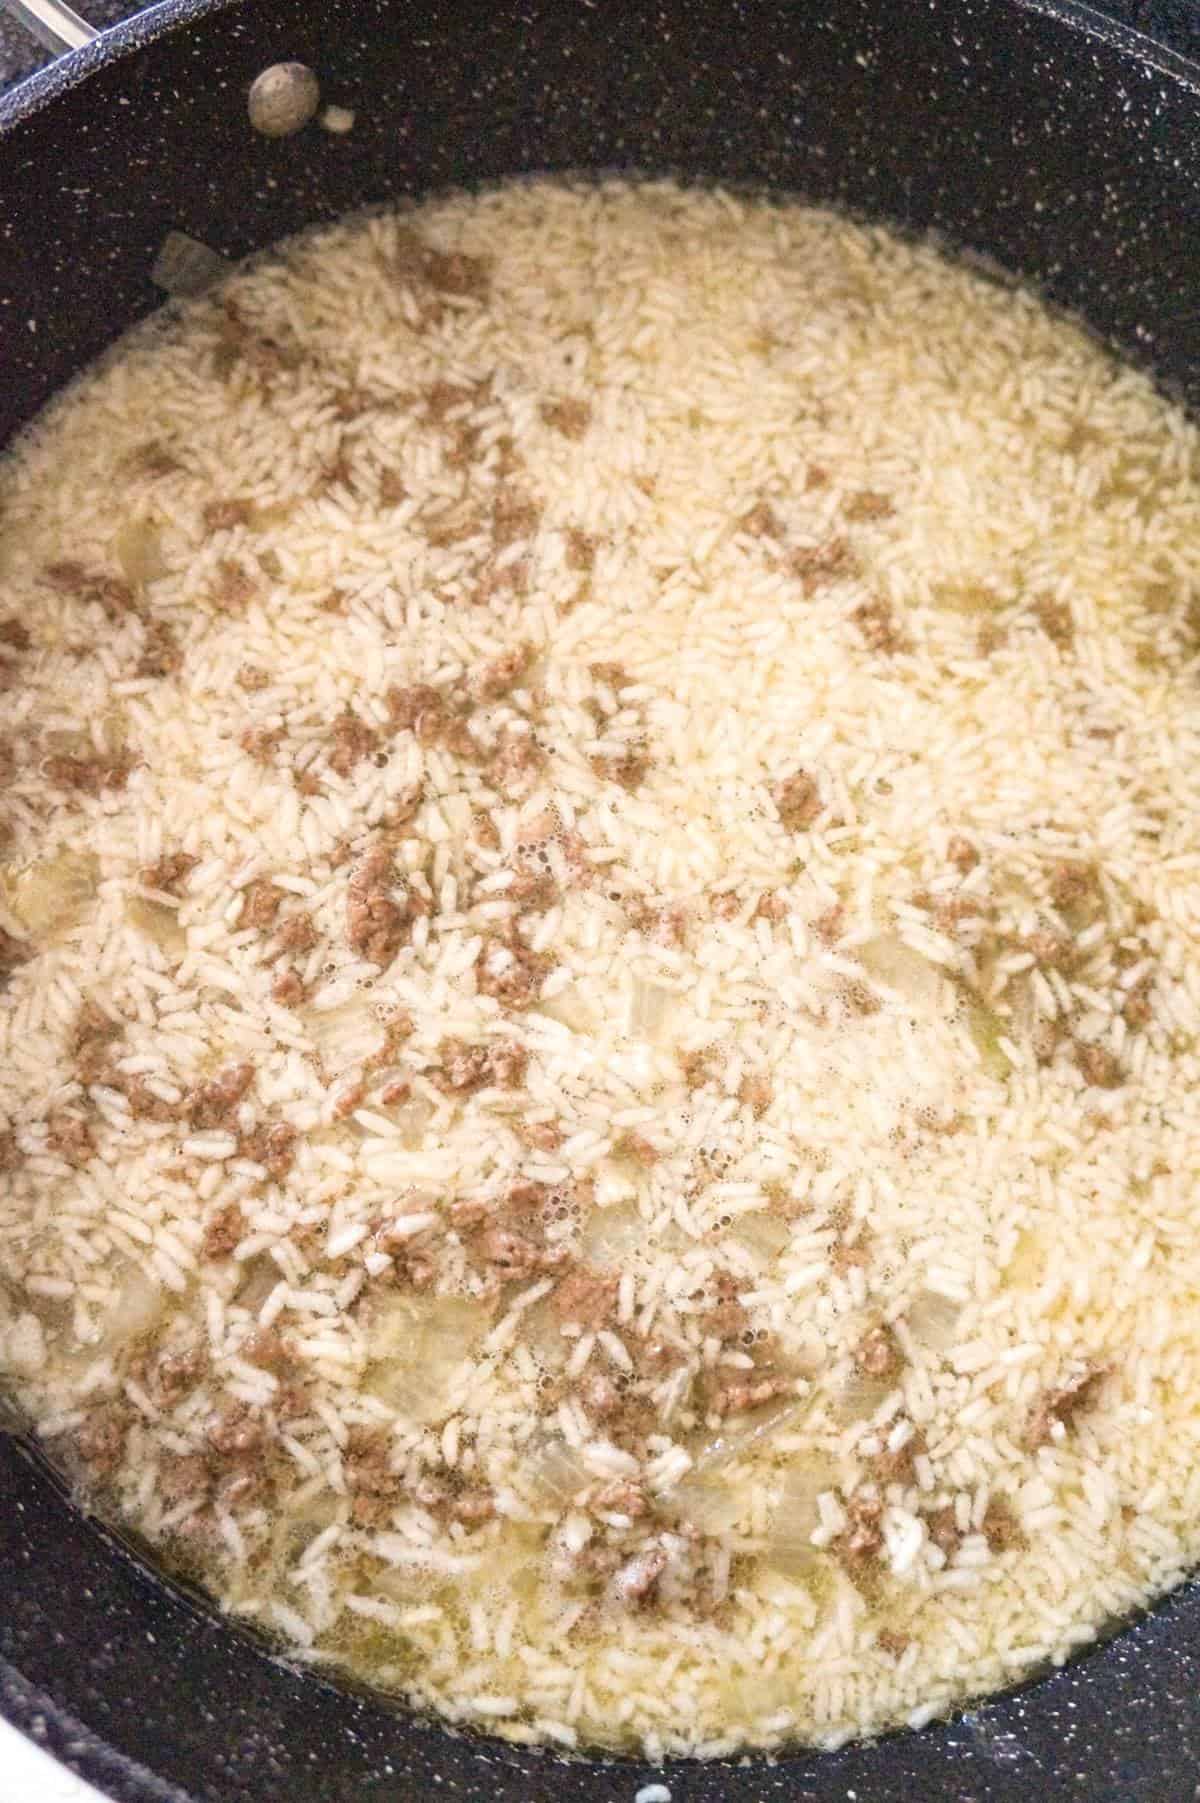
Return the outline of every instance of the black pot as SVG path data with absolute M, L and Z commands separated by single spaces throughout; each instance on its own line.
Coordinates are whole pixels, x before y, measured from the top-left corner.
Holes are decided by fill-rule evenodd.
M 0 99 L 0 442 L 66 380 L 162 298 L 149 273 L 166 233 L 178 229 L 233 258 L 365 203 L 520 171 L 626 167 L 791 190 L 928 231 L 1035 282 L 1190 402 L 1200 399 L 1200 201 L 1194 149 L 1200 124 L 1200 71 L 1078 6 L 1038 0 L 495 0 L 486 8 L 444 0 L 332 0 L 299 9 L 280 0 L 168 0 Z M 1200 1593 L 1191 1585 L 1070 1667 L 950 1722 L 831 1754 L 665 1768 L 574 1760 L 449 1733 L 295 1670 L 160 1578 L 74 1508 L 36 1455 L 0 1428 L 0 1711 L 117 1799 L 235 1803 L 392 1803 L 415 1797 L 632 1800 L 640 1785 L 665 1779 L 675 1803 L 770 1799 L 998 1803 L 1036 1798 L 1084 1803 L 1177 1803 L 1200 1796 Z M 354 130 L 265 140 L 247 125 L 245 90 L 263 66 L 294 58 L 318 72 L 324 100 L 355 109 Z

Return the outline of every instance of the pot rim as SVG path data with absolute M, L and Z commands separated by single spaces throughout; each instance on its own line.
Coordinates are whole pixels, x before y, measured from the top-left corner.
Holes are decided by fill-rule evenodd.
M 0 1715 L 78 1776 L 123 1803 L 187 1803 L 187 1793 L 123 1753 L 0 1656 Z M 241 8 L 245 0 L 161 0 L 146 10 L 101 31 L 95 40 L 48 63 L 0 96 L 0 140 L 63 96 L 83 85 L 96 73 L 207 17 Z M 1200 105 L 1200 63 L 1097 11 L 1084 0 L 992 0 L 1019 14 L 1035 15 L 1059 23 L 1078 36 L 1105 45 L 1182 89 Z M 485 1759 L 533 1758 L 548 1776 L 556 1766 L 586 1764 L 634 1787 L 658 1775 L 639 1761 L 600 1756 L 566 1759 L 552 1748 L 517 1749 L 495 1738 L 471 1735 L 470 1741 Z M 293 1671 L 299 1670 L 265 1649 L 261 1640 L 142 1563 L 114 1534 L 93 1529 L 98 1554 L 148 1570 L 154 1584 Z M 872 1744 L 879 1746 L 948 1730 L 970 1740 L 972 1719 L 987 1706 L 1009 1704 L 1055 1680 L 1039 1677 L 968 1706 L 967 1711 L 919 1730 L 900 1729 Z M 853 1791 L 854 1774 L 845 1764 L 858 1742 L 825 1756 L 810 1748 L 783 1749 L 769 1760 L 784 1781 L 803 1764 L 838 1761 Z M 1164 1616 L 1185 1597 L 1195 1598 L 1195 1585 L 1188 1580 L 1117 1631 L 1120 1638 Z M 673 1758 L 661 1770 L 663 1777 L 729 1769 L 725 1764 Z M 1072 1660 L 1072 1670 L 1086 1667 L 1105 1652 L 1104 1641 Z M 749 1755 L 747 1765 L 766 1775 L 768 1757 Z M 342 1692 L 351 1706 L 371 1707 L 352 1692 Z M 1042 1780 L 1021 1769 L 1020 1776 L 1039 1789 Z M 306 1673 L 307 1680 L 328 1685 L 328 1680 Z

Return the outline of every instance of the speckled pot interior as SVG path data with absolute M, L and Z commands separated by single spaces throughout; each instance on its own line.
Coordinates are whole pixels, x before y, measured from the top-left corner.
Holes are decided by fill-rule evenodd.
M 399 195 L 524 171 L 591 168 L 652 170 L 791 190 L 928 231 L 1039 284 L 1193 404 L 1200 400 L 1200 71 L 1082 8 L 1025 0 L 499 0 L 486 5 L 403 0 L 169 0 L 0 100 L 0 442 L 124 328 L 162 302 L 149 271 L 166 232 L 179 229 L 236 258 L 310 223 Z M 1200 1591 L 1191 1585 L 1068 1668 L 950 1722 L 834 1754 L 650 1769 L 577 1760 L 459 1737 L 293 1670 L 160 1579 L 74 1509 L 33 1453 L 0 1428 L 0 1710 L 116 1799 L 224 1803 L 384 1803 L 420 1797 L 631 1801 L 641 1784 L 665 1779 L 675 1803 L 789 1800 L 1136 1803 L 1200 1798 Z M 354 130 L 264 141 L 246 124 L 245 89 L 262 66 L 293 57 L 313 66 L 326 101 L 355 109 Z

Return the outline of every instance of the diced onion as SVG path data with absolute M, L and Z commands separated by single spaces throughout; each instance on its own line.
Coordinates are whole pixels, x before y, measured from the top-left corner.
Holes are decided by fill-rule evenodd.
M 894 935 L 885 935 L 869 941 L 858 950 L 857 955 L 867 972 L 910 1002 L 923 1004 L 934 1004 L 939 1000 L 944 979 L 937 966 Z
M 632 1032 L 650 1040 L 661 1041 L 665 1036 L 676 998 L 673 992 L 640 979 L 635 979 L 633 984 L 629 1019 Z
M 33 862 L 16 871 L 7 870 L 0 879 L 0 890 L 4 903 L 41 946 L 45 946 L 72 930 L 83 918 L 96 893 L 99 875 L 99 862 L 93 855 L 66 851 L 53 858 Z
M 369 1334 L 370 1365 L 365 1384 L 370 1392 L 416 1422 L 432 1421 L 445 1410 L 454 1376 L 480 1340 L 488 1318 L 480 1303 L 459 1297 L 405 1298 L 392 1299 L 377 1309 Z
M 896 1386 L 893 1380 L 874 1378 L 864 1374 L 855 1373 L 843 1387 L 838 1397 L 839 1411 L 849 1419 L 861 1419 L 873 1415 L 880 1405 Z
M 774 1568 L 789 1577 L 803 1577 L 819 1560 L 810 1536 L 819 1524 L 818 1495 L 835 1487 L 836 1470 L 830 1460 L 819 1455 L 806 1455 L 788 1468 L 773 1518 L 765 1552 L 766 1561 Z
M 129 897 L 126 909 L 127 918 L 133 926 L 166 952 L 180 953 L 186 945 L 186 933 L 179 923 L 176 910 L 164 904 L 154 902 L 140 896 Z
M 692 1451 L 694 1473 L 717 1470 L 750 1450 L 779 1429 L 793 1427 L 812 1405 L 808 1399 L 783 1400 L 734 1425 L 727 1423 L 714 1435 L 707 1435 Z
M 583 1461 L 581 1453 L 558 1436 L 553 1436 L 531 1451 L 527 1473 L 533 1489 L 550 1505 L 558 1509 L 570 1506 L 580 1491 L 595 1483 L 595 1476 Z
M 594 1208 L 583 1225 L 580 1243 L 582 1255 L 591 1262 L 602 1264 L 621 1260 L 644 1244 L 647 1227 L 632 1203 L 619 1203 L 607 1208 Z
M 100 1346 L 92 1349 L 93 1358 L 106 1351 L 118 1351 L 151 1328 L 163 1313 L 165 1299 L 163 1290 L 142 1265 L 130 1265 L 124 1273 L 117 1299 L 102 1317 L 102 1341 Z
M 670 1501 L 684 1519 L 706 1533 L 721 1534 L 733 1527 L 744 1512 L 745 1506 L 728 1486 L 718 1481 L 700 1481 L 689 1476 L 671 1492 Z
M 999 1079 L 1007 1079 L 1012 1069 L 1011 1062 L 1002 1049 L 999 1042 L 1009 1031 L 1009 1024 L 978 1000 L 973 999 L 968 1002 L 966 1010 L 966 1022 L 969 1033 L 980 1054 L 982 1067 L 986 1075 Z
M 551 997 L 539 1001 L 535 1011 L 577 1033 L 587 1033 L 593 1030 L 597 1024 L 594 1012 L 579 994 L 577 988 L 568 988 Z
M 952 1344 L 956 1336 L 956 1328 L 961 1309 L 960 1304 L 934 1291 L 922 1290 L 914 1298 L 907 1313 L 907 1325 L 914 1339 L 921 1345 L 935 1351 L 943 1350 Z
M 156 580 L 168 572 L 168 565 L 163 554 L 159 529 L 156 524 L 142 516 L 127 522 L 119 531 L 114 542 L 115 557 L 128 581 L 136 586 Z
M 787 1222 L 779 1216 L 766 1211 L 751 1210 L 736 1217 L 729 1232 L 769 1263 L 790 1243 L 791 1230 Z

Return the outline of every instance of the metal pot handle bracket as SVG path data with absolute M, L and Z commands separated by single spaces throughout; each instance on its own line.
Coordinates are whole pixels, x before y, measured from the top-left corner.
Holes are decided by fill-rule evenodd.
M 56 57 L 80 48 L 96 39 L 99 33 L 61 0 L 0 0 L 0 11 L 6 11 Z
M 267 139 L 288 137 L 303 129 L 319 110 L 321 89 L 314 71 L 300 62 L 279 62 L 264 68 L 250 85 L 245 101 L 250 125 L 258 135 Z M 151 279 L 168 294 L 178 296 L 198 294 L 228 273 L 230 266 L 225 258 L 182 231 L 167 233 L 150 272 Z M 0 14 L 8 13 L 58 59 L 97 40 L 101 34 L 62 0 L 0 0 Z M 328 132 L 339 136 L 353 128 L 355 114 L 344 106 L 326 106 L 320 122 Z
M 265 138 L 288 137 L 301 130 L 316 115 L 320 102 L 320 88 L 315 72 L 300 62 L 282 62 L 266 66 L 250 86 L 247 96 L 247 110 L 251 127 Z M 0 0 L 0 13 L 8 13 L 57 58 L 82 48 L 97 39 L 101 34 L 62 0 Z M 339 135 L 353 128 L 354 113 L 342 106 L 327 107 L 321 121 L 328 131 Z

